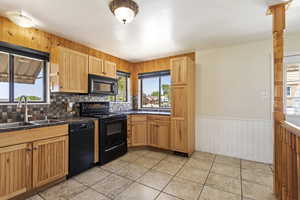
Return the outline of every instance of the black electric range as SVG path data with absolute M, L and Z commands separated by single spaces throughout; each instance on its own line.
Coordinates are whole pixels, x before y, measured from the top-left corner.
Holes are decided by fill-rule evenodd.
M 127 117 L 125 114 L 109 112 L 109 102 L 80 102 L 80 115 L 86 117 L 91 117 L 99 119 L 99 162 L 101 165 L 113 160 L 127 153 Z

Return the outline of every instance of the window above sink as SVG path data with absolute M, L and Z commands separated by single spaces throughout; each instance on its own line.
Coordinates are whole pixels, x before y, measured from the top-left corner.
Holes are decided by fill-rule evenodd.
M 28 97 L 29 103 L 48 103 L 49 99 L 48 85 L 47 82 L 48 78 L 47 67 L 47 62 L 49 59 L 49 55 L 46 53 L 40 52 L 33 50 L 8 44 L 0 41 L 0 104 L 13 104 L 19 101 L 20 96 L 24 95 Z

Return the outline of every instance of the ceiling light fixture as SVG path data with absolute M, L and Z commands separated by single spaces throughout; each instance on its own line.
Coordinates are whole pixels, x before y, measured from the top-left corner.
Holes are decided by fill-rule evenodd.
M 17 11 L 13 11 L 15 12 L 7 12 L 6 15 L 11 21 L 20 26 L 24 28 L 30 28 L 35 26 L 35 24 L 33 20 L 29 17 L 24 15 L 21 10 L 20 12 Z
M 109 7 L 111 11 L 116 17 L 119 21 L 125 24 L 130 23 L 134 18 L 137 14 L 139 10 L 137 3 L 132 0 L 112 0 L 109 5 Z

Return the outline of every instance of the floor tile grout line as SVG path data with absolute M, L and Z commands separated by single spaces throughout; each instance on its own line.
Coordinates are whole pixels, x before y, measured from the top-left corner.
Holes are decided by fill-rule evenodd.
M 168 157 L 168 155 L 167 155 L 163 158 L 161 158 L 159 162 L 158 162 L 150 168 L 146 168 L 149 169 L 142 174 L 144 175 L 142 175 L 133 181 L 128 188 L 133 184 L 136 183 L 140 184 L 146 187 L 148 187 L 157 191 L 159 191 L 159 192 L 155 198 L 154 199 L 154 200 L 157 199 L 162 192 L 162 190 L 159 190 L 155 188 L 149 186 L 141 183 L 139 182 L 137 182 L 137 180 L 144 176 L 147 173 L 152 170 L 154 170 L 152 169 Z M 118 196 L 123 192 L 126 190 L 125 188 L 125 190 L 121 192 Z M 147 157 L 144 153 L 143 157 L 144 156 Z M 148 157 L 150 159 L 152 157 Z M 129 178 L 125 177 L 123 178 L 127 178 L 127 179 Z M 153 156 L 152 159 L 154 159 Z
M 166 159 L 169 155 L 166 156 L 153 166 L 143 175 L 137 179 L 137 180 L 142 177 L 148 172 L 152 170 L 153 170 L 157 171 L 154 169 L 154 167 L 159 165 L 162 161 Z M 162 192 L 164 188 L 160 189 L 162 190 L 158 190 L 159 192 L 155 198 L 153 199 L 155 200 L 159 197 Z M 150 186 L 144 185 L 148 187 Z M 137 182 L 140 184 L 142 183 Z M 161 173 L 163 173 L 162 171 Z
M 36 195 L 38 195 L 41 199 L 46 200 L 40 193 L 39 191 Z
M 130 180 L 132 182 L 128 186 L 124 191 L 136 182 L 140 184 L 153 189 L 159 191 L 159 192 L 155 199 L 161 194 L 164 189 L 171 181 L 181 170 L 185 165 L 187 162 L 186 160 L 185 162 L 175 175 L 173 175 L 169 182 L 166 185 L 162 190 L 159 190 L 150 186 L 146 185 L 142 183 L 137 182 L 138 179 L 142 177 L 160 163 L 168 157 L 168 155 L 163 158 L 157 163 L 150 168 L 147 168 L 147 171 L 146 171 L 138 178 L 134 180 L 131 179 L 127 177 L 122 176 L 111 171 L 104 169 L 99 166 L 94 166 L 97 167 L 98 167 L 105 171 L 108 171 L 110 174 L 102 179 L 91 185 L 87 185 L 84 183 L 74 178 L 72 178 L 72 179 L 85 187 L 85 189 L 77 194 L 75 196 L 86 191 L 86 190 L 90 189 L 102 195 L 103 195 L 109 199 L 113 199 L 112 198 L 98 191 L 91 187 L 102 181 L 107 177 L 111 175 L 112 174 L 117 175 L 126 179 Z M 131 164 L 131 162 L 126 161 L 124 161 L 129 163 L 127 164 Z M 41 196 L 40 194 L 37 195 Z M 142 155 L 139 156 L 142 157 Z M 137 157 L 136 161 L 138 159 Z M 120 195 L 122 193 L 121 191 Z
M 159 192 L 156 198 L 155 199 L 160 195 L 161 191 L 162 190 L 159 190 L 150 186 L 137 182 L 138 179 L 142 177 L 147 173 L 150 171 L 161 162 L 165 159 L 166 159 L 168 155 L 164 157 L 165 158 L 159 159 L 161 160 L 150 168 L 146 168 L 148 170 L 144 172 L 141 176 L 134 180 L 131 179 L 127 177 L 120 175 L 115 172 L 114 172 L 101 168 L 101 166 L 97 166 L 104 170 L 110 172 L 110 173 L 121 177 L 131 181 L 131 182 L 126 189 L 119 194 L 118 195 L 118 196 L 130 187 L 132 184 L 137 183 L 149 188 L 153 189 L 157 191 L 159 191 Z M 121 160 L 130 164 L 132 164 L 132 162 L 128 162 L 123 160 Z M 141 158 L 144 155 L 140 155 Z M 96 182 L 94 185 L 97 184 Z M 98 184 L 100 182 L 99 180 Z M 144 168 L 146 167 L 142 167 Z
M 162 189 L 160 193 L 154 200 L 158 200 L 157 199 L 161 193 L 163 193 L 164 190 L 176 176 L 186 164 L 188 161 L 184 161 L 186 162 L 182 164 L 182 165 L 174 175 L 172 175 L 172 177 L 168 182 Z M 173 196 L 177 198 L 181 199 L 183 199 L 176 196 L 172 195 Z M 164 193 L 169 194 L 169 193 L 164 192 Z
M 199 194 L 197 199 L 199 200 L 203 191 L 205 186 L 206 186 L 206 183 L 208 179 L 210 174 L 211 174 L 211 171 L 215 162 L 216 158 L 216 156 L 217 155 L 213 154 L 214 155 L 214 159 L 213 160 L 210 168 L 208 172 L 208 174 L 203 184 L 203 187 L 201 191 L 200 190 L 200 194 Z
M 135 180 L 132 184 L 136 182 L 136 183 L 141 184 L 145 186 L 156 190 L 159 191 L 159 192 L 155 198 L 153 199 L 156 200 L 162 192 L 162 190 L 158 190 L 154 188 L 144 184 L 137 182 L 138 179 L 142 177 L 147 173 L 152 170 L 154 170 L 153 168 L 158 165 L 160 164 L 158 163 L 160 163 L 168 157 L 168 155 L 164 157 L 165 158 L 160 159 L 160 161 L 147 170 L 145 173 Z M 152 157 L 148 157 L 149 159 Z M 146 155 L 143 156 L 147 157 Z
M 105 169 L 100 166 L 95 165 L 94 167 L 97 167 L 111 174 L 109 174 L 109 175 L 91 185 L 87 185 L 84 183 L 74 178 L 70 178 L 74 181 L 80 184 L 85 187 L 85 189 L 74 196 L 80 195 L 79 194 L 84 192 L 89 189 L 90 189 L 108 198 L 108 199 L 112 199 L 112 198 L 98 191 L 93 188 L 92 187 L 98 183 L 99 183 L 109 176 L 113 174 L 114 175 L 116 175 L 128 180 L 131 182 L 125 190 L 121 192 L 118 196 L 132 185 L 132 184 L 137 183 L 149 188 L 153 189 L 159 192 L 155 199 L 159 196 L 162 191 L 142 183 L 137 182 L 138 179 L 142 177 L 147 173 L 150 171 L 161 162 L 166 159 L 169 155 L 173 155 L 171 154 L 164 153 L 167 155 L 162 158 L 158 159 L 156 159 L 160 161 L 154 165 L 150 168 L 146 168 L 142 166 L 138 165 L 139 166 L 144 168 L 147 169 L 141 176 L 134 180 L 133 180 L 129 178 L 118 174 L 109 170 Z M 145 152 L 144 154 L 140 154 L 138 158 L 134 161 L 130 161 L 120 160 L 129 164 L 126 165 L 132 164 L 138 159 L 146 154 Z M 40 193 L 40 192 L 36 194 L 43 199 L 44 199 Z M 154 159 L 154 157 L 147 157 L 150 158 Z M 62 182 L 69 180 L 67 179 Z M 155 150 L 154 152 L 156 152 Z M 135 165 L 137 165 L 136 163 Z M 163 173 L 162 171 L 161 173 Z
M 211 188 L 212 188 L 216 190 L 222 191 L 223 192 L 232 194 L 236 196 L 241 195 L 230 191 L 223 190 L 219 188 L 215 188 L 208 185 L 204 185 Z M 224 176 L 228 178 L 234 179 L 238 179 L 239 181 L 239 178 L 235 178 L 227 176 L 222 174 L 218 174 L 214 172 L 210 171 L 210 174 L 215 174 L 220 176 Z
M 132 179 L 125 176 L 120 175 L 115 172 L 102 168 L 102 166 L 95 166 L 104 171 L 108 172 L 109 174 L 100 180 L 91 185 L 87 185 L 80 181 L 75 179 L 76 178 L 71 178 L 71 180 L 73 180 L 79 183 L 85 187 L 84 190 L 75 195 L 76 196 L 84 192 L 89 189 L 93 190 L 97 193 L 102 195 L 107 198 L 111 200 L 118 197 L 120 195 L 132 185 L 132 184 L 137 183 L 154 190 L 159 192 L 158 193 L 155 198 L 153 198 L 157 200 L 162 193 L 165 194 L 175 197 L 179 199 L 183 199 L 174 195 L 164 192 L 165 188 L 176 178 L 182 169 L 186 166 L 191 167 L 187 165 L 187 164 L 190 159 L 185 160 L 182 164 L 182 165 L 173 176 L 172 174 L 171 177 L 167 184 L 161 189 L 157 189 L 151 186 L 138 182 L 139 178 L 140 179 L 152 170 L 158 171 L 158 172 L 170 175 L 170 174 L 153 169 L 162 162 L 166 160 L 169 156 L 174 156 L 171 154 L 165 153 L 165 155 L 159 159 L 159 161 L 151 167 L 149 168 L 135 163 L 139 158 L 144 157 L 148 153 L 138 154 L 138 158 L 133 161 L 129 162 L 124 160 L 120 160 L 128 164 L 124 165 L 125 168 L 128 165 L 132 164 L 145 168 L 146 170 L 145 172 L 141 173 L 141 175 L 137 178 L 133 180 Z M 131 182 L 130 183 L 122 192 L 113 198 L 108 196 L 107 195 L 100 192 L 93 188 L 92 187 L 97 184 L 99 183 L 111 175 L 116 175 L 121 177 Z M 203 192 L 204 187 L 207 186 L 207 181 L 209 176 L 215 172 L 212 172 L 213 167 L 217 162 L 216 161 L 217 155 L 213 154 L 214 156 L 213 160 L 204 183 L 199 195 L 197 199 L 199 200 Z M 241 193 L 241 199 L 244 199 L 243 194 L 243 186 L 242 163 L 242 159 L 240 159 L 240 171 Z M 245 180 L 245 181 L 256 184 L 268 187 L 270 186 L 251 181 Z M 37 193 L 37 195 L 42 198 L 40 199 L 47 200 L 41 195 L 42 191 Z M 197 182 L 183 178 L 184 180 L 198 184 L 200 184 L 201 183 Z M 271 165 L 268 165 L 271 172 L 272 174 L 272 170 L 270 166 Z M 237 195 L 236 193 L 229 192 L 227 191 L 223 191 L 226 192 L 231 193 Z M 155 159 L 152 157 L 146 157 L 150 159 Z M 193 168 L 198 169 L 204 171 L 204 170 L 198 168 L 192 167 Z M 180 162 L 176 162 L 180 164 L 181 164 L 181 160 Z M 218 189 L 222 192 L 223 190 Z M 223 164 L 225 163 L 221 163 L 219 164 Z M 172 162 L 176 163 L 175 161 Z M 67 181 L 68 179 L 64 180 Z
M 79 194 L 84 192 L 88 190 L 89 189 L 90 189 L 106 197 L 111 200 L 114 199 L 110 197 L 105 194 L 98 191 L 91 187 L 100 182 L 109 176 L 111 175 L 109 175 L 105 177 L 95 183 L 91 185 L 87 185 L 82 182 L 78 180 L 74 179 L 73 180 L 81 184 L 86 187 L 86 189 L 79 193 L 74 196 L 80 195 Z M 96 165 L 95 167 L 97 167 Z

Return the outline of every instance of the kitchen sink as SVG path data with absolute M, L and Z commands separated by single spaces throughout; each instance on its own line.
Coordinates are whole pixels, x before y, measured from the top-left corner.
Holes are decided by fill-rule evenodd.
M 22 122 L 4 123 L 0 123 L 0 131 L 2 130 L 4 131 L 6 129 L 20 129 L 30 127 L 30 128 L 33 127 L 37 126 L 42 125 L 58 124 L 64 122 L 60 120 L 51 119 L 47 119 L 49 120 L 39 120 L 27 122 Z
M 52 124 L 61 123 L 64 121 L 52 119 L 47 119 L 49 120 L 41 120 L 31 121 L 30 123 L 38 125 L 43 125 Z
M 13 123 L 1 123 L 0 125 L 0 129 L 9 129 L 26 127 L 31 126 L 32 126 L 36 125 L 30 122 L 15 122 Z

